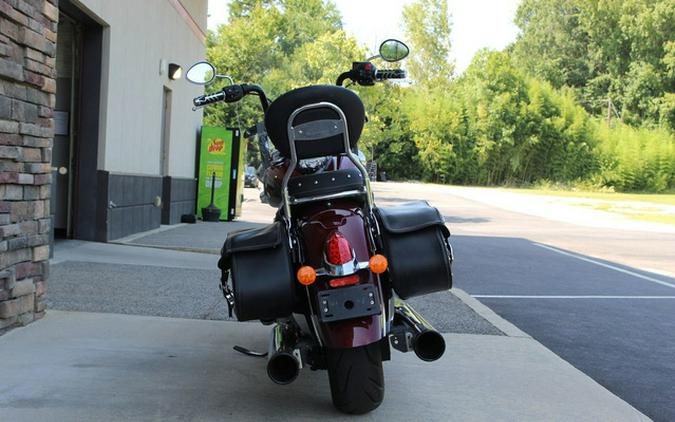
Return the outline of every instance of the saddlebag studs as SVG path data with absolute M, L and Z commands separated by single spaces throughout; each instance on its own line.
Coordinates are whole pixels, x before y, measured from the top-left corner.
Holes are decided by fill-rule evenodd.
M 340 169 L 338 170 L 327 171 L 314 174 L 294 176 L 289 182 L 288 191 L 290 198 L 297 200 L 309 199 L 331 195 L 341 195 L 351 191 L 351 195 L 362 195 L 365 191 L 363 180 L 357 169 Z

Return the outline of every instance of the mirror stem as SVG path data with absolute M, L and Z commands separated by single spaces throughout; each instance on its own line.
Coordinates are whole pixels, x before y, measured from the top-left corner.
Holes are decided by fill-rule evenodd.
M 234 81 L 232 77 L 228 75 L 224 75 L 218 74 L 215 76 L 216 78 L 227 79 L 230 83 L 230 85 L 234 85 Z

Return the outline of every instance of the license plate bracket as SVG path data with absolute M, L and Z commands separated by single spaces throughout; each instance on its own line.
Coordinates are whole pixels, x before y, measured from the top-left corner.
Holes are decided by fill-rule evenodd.
M 376 285 L 370 284 L 364 284 L 328 290 L 320 291 L 318 295 L 319 317 L 322 322 L 332 322 L 380 314 L 381 308 L 378 297 Z

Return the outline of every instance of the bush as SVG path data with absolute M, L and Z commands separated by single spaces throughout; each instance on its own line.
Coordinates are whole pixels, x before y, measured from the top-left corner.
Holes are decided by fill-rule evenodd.
M 609 128 L 605 121 L 591 117 L 577 102 L 573 90 L 568 88 L 555 89 L 548 83 L 527 75 L 515 66 L 507 53 L 484 51 L 476 56 L 464 75 L 453 81 L 447 89 L 430 89 L 417 86 L 410 86 L 400 98 L 403 121 L 397 140 L 389 140 L 389 150 L 382 149 L 380 159 L 401 169 L 416 165 L 424 180 L 449 183 L 489 185 L 528 185 L 542 183 L 613 190 L 660 192 L 675 188 L 675 137 L 667 129 L 637 128 L 621 123 Z M 405 172 L 391 171 L 392 177 L 407 177 Z M 410 172 L 407 178 L 411 178 L 416 172 Z M 401 149 L 401 142 L 408 146 Z M 413 158 L 405 154 L 416 154 Z
M 418 86 L 409 87 L 403 98 L 401 109 L 409 125 L 409 130 L 417 148 L 424 180 L 468 184 L 525 184 L 544 179 L 560 182 L 567 182 L 587 177 L 597 170 L 597 161 L 593 153 L 594 141 L 591 121 L 587 113 L 577 104 L 571 90 L 556 90 L 546 83 L 527 76 L 514 67 L 507 53 L 484 51 L 477 55 L 466 73 L 445 89 L 425 89 Z
M 598 176 L 604 186 L 610 186 L 622 191 L 641 191 L 660 192 L 675 188 L 675 138 L 672 133 L 664 129 L 635 128 L 621 123 L 609 128 L 605 122 L 597 121 L 595 127 L 595 135 L 598 140 L 597 152 L 600 163 L 600 170 Z

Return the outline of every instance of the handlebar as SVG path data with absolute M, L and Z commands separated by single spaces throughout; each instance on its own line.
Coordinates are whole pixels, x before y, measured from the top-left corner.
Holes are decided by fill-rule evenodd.
M 385 69 L 381 70 L 376 70 L 375 75 L 376 80 L 397 79 L 402 79 L 406 78 L 406 74 L 405 70 L 401 69 Z
M 200 107 L 222 101 L 229 103 L 237 102 L 242 99 L 245 95 L 251 94 L 258 95 L 263 111 L 266 111 L 269 104 L 268 100 L 262 88 L 256 85 L 246 84 L 241 85 L 230 85 L 226 87 L 221 91 L 206 95 L 199 96 L 193 99 L 193 103 L 196 107 Z
M 371 86 L 375 84 L 375 82 L 382 81 L 389 79 L 402 79 L 406 77 L 406 72 L 401 69 L 387 69 L 379 70 L 370 62 L 353 62 L 351 70 L 340 74 L 336 81 L 336 85 L 341 86 L 346 79 L 350 79 L 361 86 Z
M 346 79 L 352 79 L 352 72 L 350 71 L 346 72 L 342 72 L 344 73 L 340 74 L 336 81 L 336 85 L 341 86 Z
M 222 91 L 220 91 L 215 93 L 207 95 L 204 95 L 194 98 L 193 103 L 196 107 L 200 107 L 217 102 L 225 100 L 225 93 Z
M 241 87 L 244 93 L 244 95 L 251 94 L 257 95 L 261 104 L 263 111 L 266 111 L 269 105 L 269 102 L 264 91 L 260 86 L 251 84 L 242 84 Z

